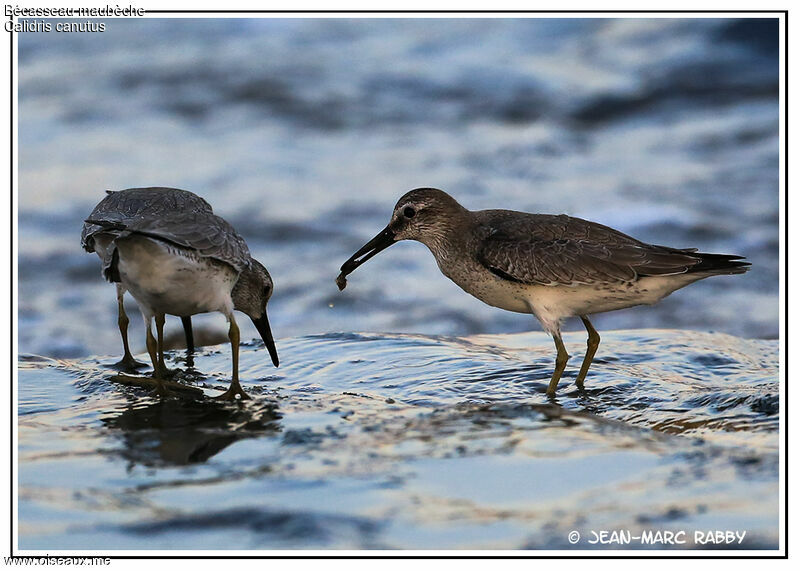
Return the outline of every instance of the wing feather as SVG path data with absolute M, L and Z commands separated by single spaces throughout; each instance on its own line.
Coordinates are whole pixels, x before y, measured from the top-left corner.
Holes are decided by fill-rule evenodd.
M 124 229 L 129 232 L 143 235 L 196 251 L 200 256 L 214 259 L 229 264 L 239 272 L 250 266 L 250 253 L 245 241 L 226 220 L 209 212 L 183 211 L 156 218 L 149 217 L 137 217 L 124 224 Z
M 502 211 L 483 211 L 483 223 L 486 231 L 478 252 L 478 261 L 495 274 L 521 283 L 545 285 L 569 285 L 631 282 L 642 276 L 670 275 L 685 273 L 703 260 L 689 251 L 646 244 L 606 226 L 562 215 L 558 216 L 544 215 L 510 216 Z
M 87 219 L 109 223 L 125 223 L 139 216 L 159 217 L 180 211 L 198 211 L 212 213 L 212 208 L 205 200 L 191 192 L 173 188 L 154 187 L 134 188 L 117 191 L 106 191 L 107 195 L 95 207 Z M 84 222 L 81 235 L 81 246 L 89 252 L 94 252 L 94 237 L 98 232 L 107 231 L 108 226 L 95 223 Z

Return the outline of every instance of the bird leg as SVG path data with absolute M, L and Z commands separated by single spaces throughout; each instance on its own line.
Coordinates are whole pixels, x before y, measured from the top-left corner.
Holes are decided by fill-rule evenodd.
M 548 387 L 546 394 L 551 397 L 555 396 L 557 386 L 569 358 L 569 355 L 564 346 L 561 336 L 560 331 L 553 332 L 553 337 L 557 350 L 557 354 L 555 364 L 555 368 Z
M 125 290 L 118 286 L 117 288 L 118 310 L 118 326 L 122 339 L 124 350 L 124 354 L 121 360 L 114 364 L 115 367 L 124 371 L 134 371 L 139 368 L 147 366 L 145 364 L 135 360 L 130 351 L 127 331 L 129 323 L 129 319 L 124 308 L 123 298 Z
M 145 319 L 146 331 L 146 343 L 148 352 L 153 365 L 153 378 L 156 383 L 156 387 L 153 394 L 163 397 L 171 396 L 171 392 L 166 387 L 161 377 L 159 369 L 158 348 L 158 343 L 154 337 L 151 330 L 150 319 Z
M 239 328 L 231 314 L 230 318 L 229 339 L 231 344 L 232 354 L 232 380 L 229 389 L 224 393 L 214 398 L 224 400 L 234 400 L 237 394 L 243 400 L 251 398 L 244 392 L 239 382 L 238 373 L 238 362 L 240 335 Z
M 187 349 L 187 353 L 193 353 L 195 348 L 194 345 L 191 316 L 182 316 L 181 319 L 183 325 L 186 341 Z
M 193 359 L 194 353 L 194 343 L 191 316 L 183 316 L 181 319 L 184 330 L 187 348 L 185 361 L 188 368 L 194 368 L 194 363 Z
M 165 314 L 161 313 L 155 315 L 155 319 L 157 331 L 157 337 L 158 375 L 165 378 L 172 375 L 175 371 L 170 371 L 166 366 L 164 356 L 164 334 Z
M 586 316 L 580 316 L 581 319 L 588 333 L 587 346 L 587 350 L 578 375 L 576 381 L 577 387 L 582 390 L 584 387 L 584 380 L 600 342 L 600 337 Z

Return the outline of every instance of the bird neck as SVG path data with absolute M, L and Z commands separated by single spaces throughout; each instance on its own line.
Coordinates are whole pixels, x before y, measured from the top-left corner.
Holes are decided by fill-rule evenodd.
M 244 306 L 245 300 L 245 289 L 242 284 L 241 276 L 234 285 L 231 292 L 231 296 L 233 303 L 234 309 L 239 309 Z
M 251 269 L 246 268 L 239 274 L 238 278 L 231 291 L 231 297 L 234 308 L 240 311 L 244 311 L 251 303 L 254 293 L 253 282 L 254 284 L 254 275 Z
M 436 259 L 439 266 L 443 268 L 449 265 L 451 258 L 456 257 L 467 248 L 472 238 L 473 227 L 472 222 L 472 212 L 463 208 L 456 216 L 449 216 L 428 230 L 420 241 L 427 246 Z

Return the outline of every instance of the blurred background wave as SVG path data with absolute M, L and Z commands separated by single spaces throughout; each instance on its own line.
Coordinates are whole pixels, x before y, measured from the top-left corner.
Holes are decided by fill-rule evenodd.
M 493 309 L 466 295 L 442 275 L 423 245 L 406 242 L 381 255 L 352 276 L 347 293 L 339 293 L 333 281 L 343 260 L 384 226 L 398 197 L 411 188 L 429 185 L 445 189 L 470 209 L 497 208 L 574 215 L 610 225 L 647 242 L 748 256 L 754 267 L 747 275 L 706 280 L 674 294 L 653 308 L 638 308 L 599 316 L 597 330 L 652 327 L 721 331 L 745 337 L 776 338 L 778 333 L 778 80 L 778 20 L 681 19 L 108 19 L 105 34 L 20 33 L 19 37 L 19 352 L 64 357 L 119 353 L 114 289 L 100 277 L 98 259 L 79 248 L 81 222 L 108 189 L 168 185 L 199 193 L 246 238 L 255 257 L 267 265 L 277 285 L 269 313 L 277 338 L 334 331 L 383 331 L 457 335 L 538 330 L 534 318 Z M 130 298 L 133 349 L 143 350 L 142 326 Z M 198 327 L 225 332 L 220 315 L 197 318 Z M 179 332 L 179 320 L 171 319 L 167 327 Z

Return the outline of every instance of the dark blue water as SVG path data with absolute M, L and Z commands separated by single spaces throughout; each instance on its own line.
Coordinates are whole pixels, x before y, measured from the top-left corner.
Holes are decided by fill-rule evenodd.
M 777 24 L 770 21 L 715 20 L 463 19 L 258 19 L 154 20 L 109 20 L 104 34 L 22 34 L 19 38 L 19 193 L 20 351 L 69 357 L 118 352 L 114 291 L 100 278 L 97 258 L 79 249 L 78 237 L 83 220 L 105 190 L 150 185 L 184 187 L 203 196 L 246 237 L 255 256 L 268 266 L 277 286 L 270 313 L 277 337 L 355 330 L 456 334 L 520 332 L 539 328 L 532 319 L 484 306 L 444 279 L 424 246 L 406 242 L 379 256 L 353 278 L 345 295 L 332 284 L 341 262 L 385 225 L 396 199 L 412 187 L 433 186 L 446 190 L 471 209 L 498 208 L 574 215 L 602 222 L 654 243 L 748 256 L 754 269 L 745 276 L 710 279 L 675 294 L 657 306 L 598 316 L 597 329 L 656 327 L 720 331 L 750 338 L 778 337 L 778 185 Z M 133 345 L 144 351 L 140 319 L 133 319 Z M 224 333 L 219 317 L 200 322 Z

